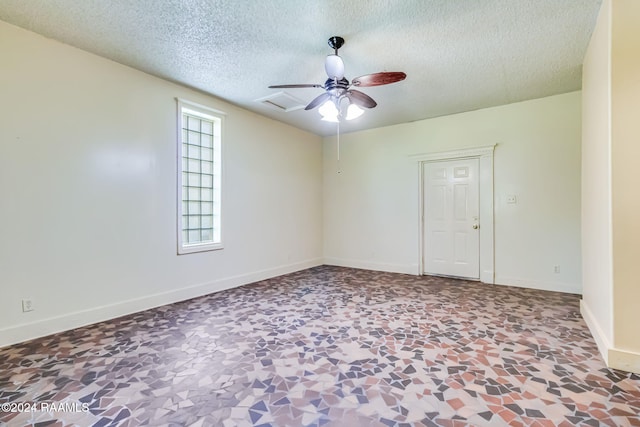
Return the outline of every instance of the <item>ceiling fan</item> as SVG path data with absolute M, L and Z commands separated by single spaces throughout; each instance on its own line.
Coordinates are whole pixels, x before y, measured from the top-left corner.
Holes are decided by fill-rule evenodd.
M 347 99 L 349 104 L 345 118 L 349 120 L 357 117 L 364 112 L 358 107 L 373 108 L 377 105 L 376 101 L 366 94 L 353 87 L 367 87 L 385 85 L 404 80 L 407 75 L 403 72 L 381 72 L 369 74 L 354 78 L 350 83 L 344 76 L 344 62 L 337 52 L 344 45 L 344 39 L 338 36 L 334 36 L 328 39 L 329 46 L 334 50 L 334 54 L 327 56 L 325 60 L 325 68 L 328 78 L 323 85 L 319 84 L 290 84 L 269 86 L 269 88 L 320 88 L 326 91 L 315 98 L 304 109 L 311 110 L 320 106 L 319 112 L 323 115 L 323 120 L 337 122 L 340 115 L 340 105 L 343 99 Z

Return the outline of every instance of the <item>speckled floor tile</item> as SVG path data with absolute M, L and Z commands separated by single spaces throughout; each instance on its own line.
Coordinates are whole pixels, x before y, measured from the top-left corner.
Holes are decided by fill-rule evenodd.
M 579 296 L 448 279 L 323 266 L 0 349 L 0 404 L 41 402 L 74 405 L 77 410 L 20 412 L 0 412 L 0 424 L 14 426 L 316 426 L 640 426 L 640 376 L 606 368 L 579 311 Z

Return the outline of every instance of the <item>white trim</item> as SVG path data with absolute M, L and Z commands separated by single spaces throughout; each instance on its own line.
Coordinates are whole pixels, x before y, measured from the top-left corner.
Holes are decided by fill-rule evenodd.
M 212 107 L 202 104 L 196 103 L 182 98 L 177 97 L 175 98 L 178 103 L 188 105 L 197 108 L 205 110 L 214 114 L 215 115 L 219 115 L 226 116 L 227 114 L 226 112 L 212 108 Z
M 325 265 L 345 267 L 377 271 L 397 273 L 417 275 L 419 271 L 417 264 L 398 264 L 374 262 L 365 260 L 347 259 L 327 257 L 323 259 Z
M 494 283 L 498 285 L 509 286 L 532 289 L 573 294 L 581 295 L 582 291 L 580 284 L 574 284 L 557 281 L 542 281 L 497 275 Z
M 480 180 L 479 184 L 480 196 L 479 200 L 480 216 L 480 282 L 493 284 L 495 280 L 494 255 L 494 188 L 493 177 L 495 144 L 485 146 L 469 147 L 442 152 L 413 154 L 409 156 L 410 160 L 417 162 L 419 169 L 419 210 L 418 214 L 419 230 L 418 268 L 419 274 L 423 274 L 424 270 L 423 254 L 424 250 L 424 190 L 423 186 L 424 176 L 424 164 L 428 162 L 469 158 L 479 158 L 479 172 Z
M 84 310 L 74 312 L 41 320 L 0 329 L 0 347 L 2 347 L 72 329 L 112 319 L 164 305 L 178 302 L 255 282 L 322 265 L 322 258 L 314 258 L 303 261 L 238 275 L 217 279 L 209 282 L 192 285 L 177 289 Z
M 427 153 L 421 153 L 409 155 L 409 159 L 422 162 L 441 160 L 452 160 L 472 157 L 493 156 L 496 144 L 491 145 L 474 147 L 469 147 L 441 152 Z
M 640 374 L 640 353 L 613 348 L 608 350 L 608 361 L 607 366 L 611 368 L 633 373 Z
M 226 114 L 220 111 L 204 105 L 185 100 L 180 98 L 176 98 L 177 113 L 176 128 L 176 146 L 177 150 L 176 159 L 176 174 L 177 178 L 176 197 L 176 221 L 177 255 L 224 249 L 223 236 L 224 228 L 223 223 L 224 195 L 223 186 L 224 179 L 223 175 L 224 167 L 224 137 L 225 127 L 224 122 Z M 207 243 L 198 243 L 190 245 L 183 244 L 182 227 L 183 216 L 182 205 L 182 165 L 183 155 L 182 150 L 183 146 L 182 141 L 182 120 L 183 110 L 188 110 L 196 115 L 200 115 L 204 118 L 211 119 L 218 123 L 220 135 L 220 158 L 219 162 L 220 194 L 220 202 L 219 223 L 217 227 L 221 236 L 218 241 Z M 215 148 L 216 141 L 214 139 L 213 143 Z M 216 175 L 214 171 L 214 182 Z
M 608 357 L 611 346 L 607 337 L 603 332 L 592 312 L 587 305 L 584 299 L 581 299 L 580 304 L 580 312 L 588 327 L 606 364 L 608 365 Z
M 613 347 L 607 338 L 596 318 L 583 298 L 580 302 L 580 313 L 591 333 L 605 364 L 610 368 L 617 369 L 628 372 L 633 372 L 640 375 L 640 353 Z
M 224 249 L 222 242 L 216 243 L 204 243 L 188 245 L 183 245 L 181 235 L 178 238 L 178 249 L 177 254 L 180 255 L 210 251 L 219 250 Z M 179 218 L 182 219 L 180 214 Z M 177 231 L 180 233 L 180 230 Z
M 583 298 L 580 302 L 580 312 L 592 335 L 597 345 L 599 351 L 604 360 L 607 367 L 633 373 L 640 374 L 640 353 L 633 351 L 626 350 L 613 347 L 607 338 L 592 312 Z
M 612 147 L 613 141 L 613 116 L 612 105 L 613 105 L 611 84 L 613 73 L 612 69 L 613 31 L 613 1 L 605 1 L 605 4 L 608 9 L 607 14 L 608 21 L 607 26 L 607 83 L 609 87 L 607 89 L 607 131 L 608 135 L 607 148 L 607 181 L 606 185 L 607 191 L 607 207 L 608 225 L 607 236 L 608 240 L 607 244 L 608 272 L 608 284 L 607 288 L 609 296 L 608 312 L 609 322 L 609 334 L 615 342 L 615 329 L 614 302 L 615 298 L 614 285 L 614 266 L 613 243 L 613 169 L 612 165 L 613 155 Z M 596 262 L 598 260 L 589 260 Z

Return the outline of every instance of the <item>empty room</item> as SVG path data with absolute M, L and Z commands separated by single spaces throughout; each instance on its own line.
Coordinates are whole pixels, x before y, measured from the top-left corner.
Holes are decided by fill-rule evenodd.
M 236 0 L 54 0 L 2 0 L 0 8 L 0 426 L 263 426 L 640 426 L 640 291 L 636 266 L 640 257 L 639 197 L 640 120 L 640 3 L 636 0 Z

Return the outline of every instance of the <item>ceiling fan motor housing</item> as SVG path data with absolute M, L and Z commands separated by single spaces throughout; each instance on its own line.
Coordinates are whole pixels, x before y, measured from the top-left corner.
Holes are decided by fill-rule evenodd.
M 349 87 L 349 81 L 343 77 L 342 79 L 338 80 L 330 78 L 326 80 L 324 87 L 330 93 L 334 96 L 337 97 L 344 95 Z

